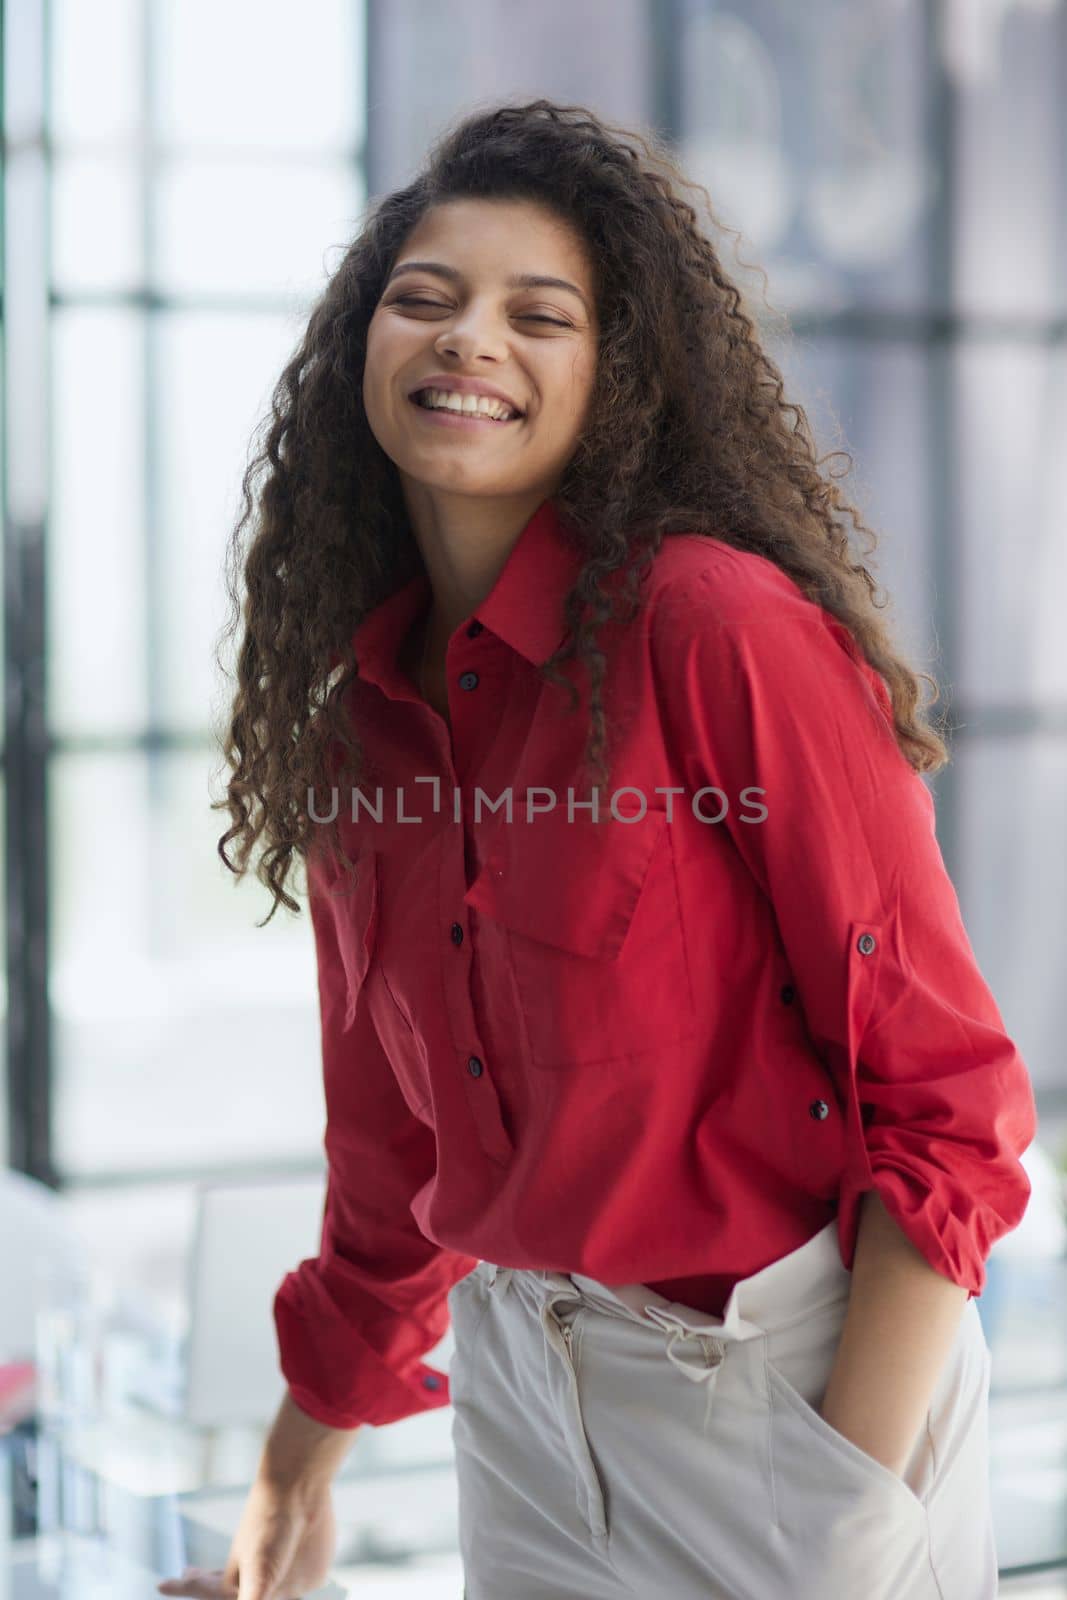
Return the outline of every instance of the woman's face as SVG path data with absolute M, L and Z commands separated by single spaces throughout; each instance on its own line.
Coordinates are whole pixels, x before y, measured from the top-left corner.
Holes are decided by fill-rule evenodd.
M 598 336 L 592 276 L 582 241 L 565 222 L 533 203 L 462 199 L 441 204 L 426 214 L 405 239 L 369 324 L 363 395 L 369 425 L 380 445 L 396 465 L 407 493 L 508 499 L 551 495 L 574 452 L 594 384 Z M 409 395 L 436 374 L 485 380 L 522 413 L 516 420 L 460 422 L 417 407 Z M 521 284 L 514 280 L 526 275 L 563 280 L 555 284 Z

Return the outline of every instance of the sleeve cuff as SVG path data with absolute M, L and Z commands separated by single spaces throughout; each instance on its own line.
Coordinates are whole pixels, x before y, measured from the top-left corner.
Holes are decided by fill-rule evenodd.
M 390 1403 L 364 1406 L 357 1410 L 343 1410 L 322 1402 L 313 1391 L 295 1382 L 287 1382 L 289 1394 L 299 1409 L 314 1420 L 326 1426 L 347 1431 L 363 1426 L 382 1426 L 410 1415 L 442 1408 L 452 1403 L 448 1374 L 425 1363 L 419 1363 L 408 1378 L 397 1379 L 405 1385 L 406 1398 L 399 1410 L 394 1397 Z
M 931 1190 L 897 1171 L 874 1168 L 874 1184 L 889 1214 L 931 1267 L 944 1278 L 968 1290 L 968 1299 L 980 1296 L 986 1283 L 985 1258 L 976 1243 L 982 1229 L 974 1216 L 967 1221 L 946 1212 Z M 843 1185 L 839 1204 L 838 1221 L 839 1248 L 843 1264 L 851 1271 L 854 1261 L 864 1189 Z M 988 1239 L 991 1248 L 995 1234 Z

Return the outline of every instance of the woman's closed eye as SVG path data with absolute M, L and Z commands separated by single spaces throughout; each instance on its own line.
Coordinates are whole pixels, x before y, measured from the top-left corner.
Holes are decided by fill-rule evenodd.
M 399 297 L 391 303 L 395 305 L 413 305 L 426 306 L 433 309 L 447 309 L 438 303 L 417 297 L 406 296 Z M 568 322 L 539 314 L 520 314 L 522 320 L 533 320 L 567 328 L 573 326 Z

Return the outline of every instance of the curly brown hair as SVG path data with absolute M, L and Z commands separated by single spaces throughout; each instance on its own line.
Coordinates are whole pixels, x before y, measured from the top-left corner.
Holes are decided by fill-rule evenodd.
M 888 688 L 898 744 L 915 771 L 937 771 L 950 757 L 920 702 L 919 679 L 941 693 L 931 674 L 913 672 L 893 646 L 871 572 L 853 554 L 843 518 L 868 537 L 867 558 L 878 540 L 821 465 L 844 451 L 817 458 L 805 410 L 785 399 L 782 374 L 760 345 L 754 322 L 681 189 L 698 187 L 718 228 L 706 189 L 689 183 L 658 138 L 604 122 L 588 109 L 540 99 L 473 113 L 444 129 L 416 180 L 378 200 L 313 309 L 302 342 L 278 380 L 242 483 L 244 509 L 232 533 L 226 576 L 232 614 L 221 640 L 231 641 L 243 613 L 238 588 L 242 565 L 246 594 L 228 734 L 220 741 L 230 772 L 226 794 L 211 809 L 228 808 L 233 824 L 219 840 L 218 855 L 239 879 L 261 837 L 257 875 L 278 902 L 300 909 L 284 886 L 294 852 L 307 863 L 321 786 L 342 776 L 359 783 L 365 759 L 344 692 L 357 672 L 350 641 L 361 618 L 423 568 L 394 467 L 370 430 L 361 397 L 368 324 L 406 236 L 430 207 L 457 198 L 528 200 L 550 209 L 583 237 L 593 264 L 600 337 L 595 385 L 585 426 L 554 498 L 584 563 L 564 603 L 565 643 L 540 670 L 545 680 L 568 689 L 573 712 L 579 694 L 557 665 L 576 654 L 590 672 L 590 730 L 585 759 L 603 777 L 607 735 L 600 691 L 606 659 L 595 640 L 614 603 L 601 588 L 610 573 L 626 568 L 623 600 L 636 604 L 638 584 L 666 535 L 695 532 L 771 559 L 814 601 L 843 622 Z M 323 839 L 333 859 L 349 865 L 334 820 Z M 242 536 L 256 510 L 254 538 L 243 556 Z M 237 865 L 225 852 L 237 839 Z

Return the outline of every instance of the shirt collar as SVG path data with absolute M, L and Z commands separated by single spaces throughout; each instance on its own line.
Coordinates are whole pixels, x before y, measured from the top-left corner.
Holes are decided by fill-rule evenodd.
M 567 539 L 565 520 L 551 497 L 541 503 L 524 527 L 489 593 L 471 615 L 534 665 L 541 666 L 563 642 L 566 630 L 561 621 L 561 602 L 581 570 L 581 559 Z M 364 616 L 353 635 L 352 646 L 361 679 L 388 690 L 405 683 L 395 662 L 404 637 L 430 598 L 430 579 L 423 570 Z

